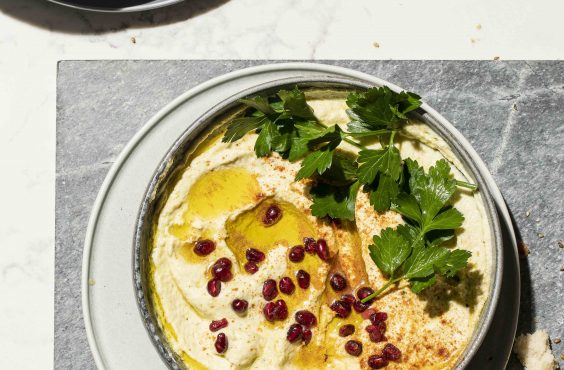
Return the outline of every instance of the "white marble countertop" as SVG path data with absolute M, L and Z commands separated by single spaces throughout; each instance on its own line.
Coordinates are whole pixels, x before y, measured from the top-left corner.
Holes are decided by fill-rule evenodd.
M 0 220 L 0 333 L 0 368 L 51 368 L 53 363 L 53 288 L 55 149 L 55 84 L 57 61 L 68 59 L 408 59 L 562 59 L 564 55 L 564 3 L 560 0 L 488 0 L 466 1 L 436 0 L 429 2 L 407 0 L 380 2 L 372 0 L 340 1 L 334 0 L 264 1 L 240 0 L 190 0 L 166 10 L 124 15 L 87 13 L 64 9 L 41 0 L 1 0 L 0 6 L 0 165 L 3 170 L 0 192 L 5 195 Z

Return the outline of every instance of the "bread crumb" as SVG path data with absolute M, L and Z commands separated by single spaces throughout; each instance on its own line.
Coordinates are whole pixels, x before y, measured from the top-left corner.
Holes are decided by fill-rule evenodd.
M 373 41 L 373 47 L 378 48 L 380 47 L 380 44 L 379 43 L 375 41 L 374 43 Z
M 560 338 L 555 338 L 553 341 L 553 343 L 558 344 L 562 341 L 561 340 Z
M 477 24 L 476 27 L 477 30 L 481 30 L 482 29 L 482 25 L 481 24 Z
M 537 234 L 540 239 L 544 238 L 546 236 L 542 233 L 539 233 Z
M 472 44 L 476 43 L 477 40 L 473 38 L 470 39 L 470 40 Z
M 519 240 L 518 243 L 517 248 L 518 246 L 518 252 L 521 257 L 525 257 L 529 255 L 530 252 L 529 249 L 528 245 L 523 242 L 524 241 Z
M 564 243 L 562 241 L 558 241 L 559 248 L 564 248 Z
M 501 58 L 498 56 L 494 56 L 493 60 L 498 60 Z
M 522 363 L 526 370 L 551 370 L 555 369 L 555 360 L 549 346 L 549 340 L 547 332 L 542 329 L 531 334 L 524 334 L 517 337 L 513 349 L 521 363 Z
M 131 37 L 131 39 L 130 39 L 133 44 L 136 44 L 136 38 L 135 37 Z

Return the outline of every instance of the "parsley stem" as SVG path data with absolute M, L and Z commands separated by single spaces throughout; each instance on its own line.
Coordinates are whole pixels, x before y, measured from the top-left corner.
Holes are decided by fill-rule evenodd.
M 391 132 L 389 142 L 389 146 L 392 146 L 393 144 L 395 135 L 397 132 L 398 131 L 394 130 L 392 131 Z
M 375 292 L 361 300 L 362 304 L 373 299 L 382 293 L 387 289 L 393 284 L 402 279 L 402 277 L 398 277 L 390 280 L 388 282 Z
M 362 150 L 369 150 L 366 147 L 346 137 L 345 136 L 342 140 Z M 328 128 L 328 126 L 318 121 L 316 121 L 317 124 L 325 128 Z
M 467 188 L 473 191 L 476 191 L 478 187 L 476 184 L 474 184 L 459 180 L 456 180 L 456 184 L 457 186 Z

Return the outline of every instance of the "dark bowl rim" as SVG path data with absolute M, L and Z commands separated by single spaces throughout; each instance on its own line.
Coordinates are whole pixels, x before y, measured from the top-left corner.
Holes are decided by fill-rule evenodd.
M 158 201 L 158 191 L 177 164 L 173 161 L 183 158 L 193 139 L 197 138 L 218 118 L 240 105 L 239 99 L 258 94 L 270 94 L 283 87 L 301 86 L 305 88 L 335 88 L 360 90 L 382 85 L 351 77 L 334 77 L 320 75 L 307 77 L 288 77 L 269 81 L 246 88 L 220 101 L 187 126 L 181 135 L 176 139 L 161 160 L 148 185 L 137 215 L 132 255 L 133 281 L 136 303 L 145 328 L 160 357 L 168 368 L 173 369 L 186 368 L 160 332 L 160 325 L 157 318 L 149 312 L 148 308 L 150 300 L 146 296 L 144 285 L 145 274 L 141 272 L 141 253 L 144 242 L 143 233 L 153 225 L 149 221 L 153 219 L 150 210 Z M 491 324 L 499 298 L 503 268 L 503 245 L 501 227 L 490 187 L 479 167 L 474 161 L 465 144 L 456 137 L 457 131 L 447 127 L 441 121 L 448 121 L 424 102 L 416 114 L 449 145 L 455 156 L 459 160 L 474 182 L 478 184 L 488 218 L 492 239 L 492 246 L 490 287 L 487 298 L 471 338 L 464 351 L 459 357 L 455 369 L 464 369 L 479 349 Z M 381 79 L 383 85 L 397 92 L 403 90 L 388 82 Z M 172 110 L 179 108 L 175 106 Z

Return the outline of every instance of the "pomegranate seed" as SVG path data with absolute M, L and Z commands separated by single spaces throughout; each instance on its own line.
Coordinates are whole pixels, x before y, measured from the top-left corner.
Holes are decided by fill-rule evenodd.
M 310 282 L 310 274 L 303 270 L 299 270 L 296 274 L 298 284 L 300 288 L 305 289 L 309 288 Z
M 223 267 L 218 267 L 220 268 L 214 269 L 213 273 L 214 277 L 218 279 L 223 282 L 226 282 L 231 280 L 233 276 L 231 270 Z
M 233 310 L 239 313 L 241 313 L 246 312 L 246 311 L 248 307 L 248 302 L 245 300 L 239 299 L 235 299 L 234 301 L 233 299 L 232 306 Z
M 369 357 L 367 362 L 369 367 L 373 369 L 379 369 L 387 366 L 388 364 L 388 360 L 381 356 L 375 355 L 373 355 Z
M 245 269 L 248 273 L 253 274 L 257 272 L 258 271 L 258 267 L 256 263 L 252 262 L 246 262 L 244 266 Z
M 351 324 L 347 324 L 342 326 L 339 328 L 339 336 L 344 337 L 346 337 L 352 335 L 355 331 L 355 326 Z
M 381 333 L 382 334 L 384 334 L 386 330 L 386 324 L 383 322 L 378 321 L 370 325 L 369 324 L 366 328 L 366 331 L 369 332 L 377 331 Z
M 370 315 L 376 312 L 377 312 L 374 308 L 370 308 L 363 312 L 362 311 L 361 317 L 364 319 L 369 319 Z
M 378 330 L 374 330 L 369 332 L 369 337 L 372 342 L 376 343 L 381 342 L 386 340 L 386 339 L 385 335 Z
M 207 285 L 207 290 L 209 294 L 213 297 L 217 297 L 220 294 L 221 290 L 221 283 L 219 279 L 217 279 L 213 278 L 215 279 L 210 280 Z
M 330 254 L 329 249 L 327 243 L 324 239 L 318 239 L 316 243 L 316 252 L 320 259 L 324 261 L 326 261 L 330 259 Z
M 217 352 L 221 354 L 222 353 L 223 353 L 227 350 L 228 346 L 228 341 L 227 337 L 224 333 L 220 333 L 217 337 L 214 345 Z
M 365 298 L 374 293 L 374 291 L 372 288 L 368 287 L 361 287 L 357 292 L 357 296 L 359 300 L 361 300 Z M 365 303 L 370 303 L 374 300 L 372 299 L 369 301 Z
M 283 300 L 278 300 L 275 302 L 274 313 L 275 319 L 281 321 L 287 319 L 288 315 L 288 308 L 285 301 Z
M 368 303 L 363 303 L 359 300 L 356 300 L 353 304 L 353 306 L 354 310 L 358 313 L 364 312 L 366 310 L 370 307 L 370 304 Z
M 385 334 L 386 328 L 386 326 L 384 322 L 376 322 L 378 323 L 371 325 L 366 326 L 366 330 L 369 334 L 370 340 L 373 342 L 380 342 L 386 340 Z
M 232 263 L 229 259 L 225 257 L 221 257 L 216 261 L 212 267 L 212 271 L 215 268 L 223 267 L 226 268 L 231 269 L 232 265 Z
M 343 290 L 345 289 L 347 285 L 347 281 L 346 280 L 341 274 L 336 273 L 331 276 L 330 280 L 330 284 L 333 289 L 333 290 L 338 292 Z
M 341 296 L 341 300 L 342 300 L 352 305 L 354 304 L 356 300 L 354 296 L 351 294 L 345 294 Z
M 301 339 L 303 332 L 301 325 L 297 324 L 292 324 L 289 328 L 287 334 L 287 340 L 292 343 L 293 343 Z
M 315 254 L 316 252 L 316 243 L 315 239 L 309 237 L 305 237 L 303 240 L 305 251 L 311 254 Z
M 282 210 L 276 205 L 274 204 L 269 207 L 268 208 L 262 218 L 262 222 L 267 226 L 270 226 L 276 224 L 282 216 Z
M 383 322 L 387 320 L 387 314 L 384 312 L 377 312 L 370 315 L 369 319 L 372 323 L 372 324 L 376 325 L 376 323 L 381 322 Z
M 228 326 L 228 322 L 224 317 L 223 319 L 217 320 L 212 321 L 209 326 L 210 331 L 215 332 L 219 330 Z
M 310 329 L 305 329 L 302 334 L 302 340 L 304 344 L 305 345 L 309 344 L 312 338 L 312 333 Z
M 305 253 L 304 248 L 300 245 L 298 245 L 291 248 L 289 254 L 289 260 L 295 263 L 301 262 L 304 258 L 305 257 Z
M 267 321 L 271 322 L 275 321 L 276 317 L 275 318 L 276 305 L 274 302 L 270 302 L 266 304 L 263 309 L 263 313 Z
M 295 313 L 295 318 L 296 322 L 308 328 L 309 328 L 316 325 L 317 324 L 317 320 L 314 314 L 309 311 L 305 310 L 300 310 Z
M 362 345 L 360 342 L 353 340 L 348 340 L 345 345 L 345 349 L 347 353 L 353 356 L 359 356 L 362 352 Z
M 227 258 L 223 257 L 216 261 L 212 267 L 213 276 L 223 282 L 226 282 L 232 279 L 233 276 L 231 270 L 232 262 Z
M 330 309 L 334 311 L 338 317 L 345 318 L 346 318 L 350 315 L 351 311 L 351 306 L 346 301 L 338 300 L 336 301 L 335 301 L 330 305 Z
M 264 282 L 262 292 L 263 296 L 265 300 L 270 301 L 274 299 L 278 294 L 278 291 L 276 285 L 276 281 L 272 279 L 269 279 Z
M 279 284 L 279 288 L 280 292 L 281 292 L 288 295 L 293 293 L 295 289 L 295 286 L 291 278 L 287 277 L 283 277 L 280 281 Z
M 382 354 L 387 360 L 396 361 L 400 359 L 401 357 L 401 352 L 397 347 L 392 344 L 388 343 L 388 345 L 387 343 L 382 351 Z
M 199 240 L 195 243 L 194 250 L 195 253 L 200 256 L 204 256 L 208 255 L 214 251 L 215 249 L 215 244 L 213 241 L 209 240 L 205 239 L 207 240 Z
M 258 263 L 264 261 L 265 257 L 265 254 L 259 250 L 252 248 L 250 248 L 246 250 L 246 257 L 248 261 Z

